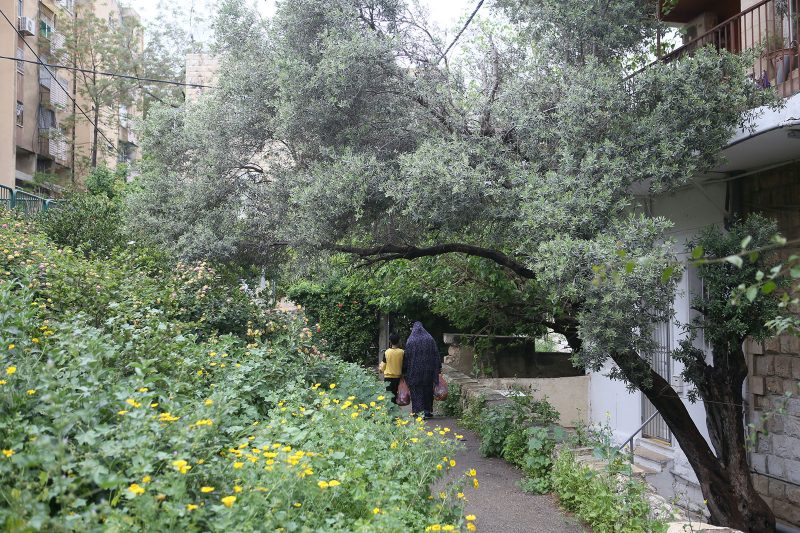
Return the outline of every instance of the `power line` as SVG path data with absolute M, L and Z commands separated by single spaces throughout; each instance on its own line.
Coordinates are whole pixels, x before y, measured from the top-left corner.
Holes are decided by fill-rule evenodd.
M 80 106 L 75 99 L 61 83 L 57 77 L 43 61 L 41 58 L 25 39 L 25 36 L 20 32 L 16 26 L 8 17 L 4 11 L 0 8 L 0 13 L 13 29 L 15 33 L 19 36 L 26 46 L 38 60 L 37 64 L 43 65 L 51 77 L 70 99 L 74 105 L 84 116 L 94 128 L 106 141 L 110 147 L 116 151 L 118 155 L 123 155 L 112 141 L 105 135 L 101 129 L 88 115 Z
M 483 4 L 485 0 L 480 0 L 461 29 L 447 48 L 438 59 L 435 64 L 438 64 L 443 59 L 456 43 L 464 32 L 468 27 L 479 10 Z
M 11 60 L 27 63 L 44 65 L 48 67 L 104 76 L 128 79 L 144 82 L 165 84 L 195 88 L 212 89 L 216 89 L 217 87 L 199 84 L 180 82 L 168 80 L 139 77 L 131 75 L 114 73 L 76 67 L 58 64 L 53 64 L 36 61 L 17 58 L 15 57 L 0 55 L 0 59 Z

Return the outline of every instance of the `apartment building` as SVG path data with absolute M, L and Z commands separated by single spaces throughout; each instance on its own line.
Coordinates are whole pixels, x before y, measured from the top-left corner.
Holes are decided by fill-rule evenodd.
M 75 38 L 78 18 L 93 15 L 97 20 L 106 22 L 112 29 L 131 22 L 138 24 L 138 14 L 115 0 L 0 0 L 0 9 L 13 25 L 0 16 L 0 55 L 17 58 L 24 61 L 0 60 L 0 159 L 0 185 L 38 189 L 49 195 L 61 186 L 80 182 L 93 165 L 104 164 L 113 167 L 119 162 L 130 162 L 138 158 L 137 141 L 131 125 L 137 112 L 134 98 L 116 102 L 107 99 L 97 106 L 87 85 L 94 79 L 91 73 L 79 73 L 77 79 L 70 68 L 48 67 L 38 64 L 37 55 L 43 62 L 55 65 L 86 67 L 69 54 L 68 39 Z M 140 30 L 135 45 L 140 51 L 144 44 Z
M 684 248 L 705 226 L 727 227 L 732 220 L 756 212 L 776 220 L 780 231 L 790 240 L 800 239 L 800 66 L 797 43 L 800 32 L 800 0 L 678 0 L 662 13 L 663 19 L 681 29 L 684 44 L 659 59 L 670 62 L 705 46 L 734 53 L 751 53 L 754 60 L 749 76 L 762 89 L 776 91 L 783 101 L 781 109 L 762 109 L 753 127 L 733 132 L 718 166 L 696 176 L 688 186 L 664 195 L 642 194 L 642 209 L 650 215 L 666 217 L 675 223 L 669 236 L 675 241 L 677 254 L 687 263 L 673 307 L 676 320 L 658 325 L 654 336 L 659 348 L 647 357 L 654 370 L 667 380 L 684 403 L 700 431 L 709 440 L 704 402 L 691 402 L 691 384 L 683 381 L 683 364 L 669 356 L 686 334 L 681 324 L 689 323 L 695 315 L 690 300 L 703 291 L 703 283 Z M 763 342 L 747 341 L 744 346 L 750 372 L 742 393 L 743 414 L 753 446 L 748 455 L 755 487 L 776 515 L 779 531 L 800 531 L 800 341 L 799 337 L 786 334 Z M 591 421 L 609 424 L 619 444 L 634 437 L 635 462 L 655 472 L 646 478 L 664 495 L 701 510 L 706 508 L 693 470 L 666 423 L 644 395 L 606 377 L 604 372 L 593 372 L 590 377 Z M 710 348 L 699 340 L 696 346 L 710 356 Z

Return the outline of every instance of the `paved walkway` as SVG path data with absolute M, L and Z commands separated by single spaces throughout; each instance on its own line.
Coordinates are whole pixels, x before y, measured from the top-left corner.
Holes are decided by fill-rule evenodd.
M 447 476 L 458 477 L 471 468 L 476 469 L 480 487 L 476 490 L 469 484 L 464 491 L 467 501 L 465 508 L 465 515 L 473 514 L 477 516 L 476 525 L 479 533 L 568 533 L 590 531 L 579 523 L 578 519 L 567 515 L 558 506 L 552 495 L 535 495 L 524 493 L 516 484 L 523 476 L 519 470 L 499 458 L 483 458 L 479 451 L 480 442 L 476 434 L 460 427 L 454 419 L 437 417 L 427 422 L 430 427 L 439 426 L 451 428 L 451 433 L 463 434 L 465 448 L 454 457 L 458 464 Z

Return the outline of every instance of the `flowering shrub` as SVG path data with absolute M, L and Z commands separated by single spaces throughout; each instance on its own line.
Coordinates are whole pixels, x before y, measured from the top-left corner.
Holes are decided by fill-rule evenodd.
M 448 428 L 427 429 L 421 421 L 399 417 L 380 384 L 356 366 L 320 354 L 304 321 L 282 314 L 270 315 L 271 328 L 252 324 L 264 333 L 253 338 L 207 333 L 199 337 L 191 323 L 178 320 L 181 297 L 134 261 L 88 259 L 55 247 L 29 225 L 0 214 L 0 428 L 0 530 L 178 530 L 393 531 L 454 530 L 462 528 L 458 496 L 461 482 L 448 486 L 440 497 L 430 498 L 428 486 L 455 463 L 449 458 L 457 445 Z

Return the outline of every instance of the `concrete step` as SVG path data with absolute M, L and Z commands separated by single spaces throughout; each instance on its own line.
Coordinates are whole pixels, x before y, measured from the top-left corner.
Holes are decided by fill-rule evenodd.
M 634 450 L 634 464 L 652 470 L 653 473 L 662 472 L 672 460 L 670 456 L 659 452 L 645 446 L 637 445 Z

